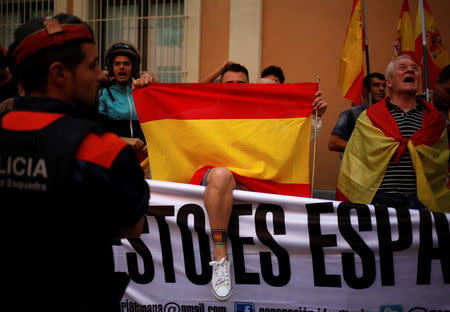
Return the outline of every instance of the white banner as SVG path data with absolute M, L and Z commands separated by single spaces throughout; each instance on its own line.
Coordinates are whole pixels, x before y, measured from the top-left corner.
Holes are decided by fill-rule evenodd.
M 228 254 L 232 260 L 233 294 L 228 302 L 217 302 L 210 290 L 212 247 L 209 222 L 203 202 L 204 187 L 200 186 L 148 180 L 151 196 L 147 219 L 148 227 L 138 240 L 122 240 L 122 245 L 114 247 L 116 270 L 129 273 L 132 279 L 122 300 L 121 312 L 149 311 L 154 312 L 321 312 L 334 311 L 425 312 L 450 311 L 450 249 L 449 214 L 403 210 L 321 200 L 241 191 L 233 191 L 235 202 L 229 226 Z

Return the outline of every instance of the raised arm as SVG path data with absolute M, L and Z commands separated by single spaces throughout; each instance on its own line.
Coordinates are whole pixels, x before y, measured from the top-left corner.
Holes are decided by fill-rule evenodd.
M 205 78 L 200 81 L 202 83 L 210 83 L 212 82 L 221 75 L 221 72 L 223 68 L 231 64 L 235 64 L 235 62 L 231 61 L 226 61 L 222 66 L 215 71 L 210 74 Z

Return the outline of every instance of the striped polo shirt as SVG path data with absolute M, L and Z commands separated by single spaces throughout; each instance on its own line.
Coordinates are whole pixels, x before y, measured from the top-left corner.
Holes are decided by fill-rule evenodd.
M 394 158 L 390 160 L 383 180 L 378 190 L 379 191 L 385 193 L 412 193 L 416 194 L 416 175 L 413 166 L 411 156 L 407 148 L 402 158 L 396 163 L 394 163 Z M 402 136 L 409 139 L 414 133 L 422 127 L 422 121 L 424 113 L 424 106 L 419 100 L 415 108 L 405 113 L 402 109 L 393 104 L 387 99 L 386 101 L 387 107 L 397 123 Z

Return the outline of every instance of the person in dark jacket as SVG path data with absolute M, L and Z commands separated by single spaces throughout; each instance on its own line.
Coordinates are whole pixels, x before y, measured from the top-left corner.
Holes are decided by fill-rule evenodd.
M 56 311 L 119 311 L 119 303 L 130 278 L 124 273 L 114 272 L 112 244 L 122 238 L 138 237 L 143 229 L 149 198 L 149 189 L 131 148 L 115 134 L 103 131 L 102 126 L 94 121 L 98 111 L 98 87 L 106 78 L 98 64 L 98 56 L 91 28 L 76 17 L 64 13 L 54 17 L 38 18 L 21 25 L 15 32 L 15 39 L 8 50 L 8 65 L 14 77 L 23 86 L 24 96 L 15 98 L 14 105 L 0 115 L 0 198 L 3 215 L 2 231 L 5 270 L 1 280 L 7 285 L 4 295 L 8 302 L 35 310 Z

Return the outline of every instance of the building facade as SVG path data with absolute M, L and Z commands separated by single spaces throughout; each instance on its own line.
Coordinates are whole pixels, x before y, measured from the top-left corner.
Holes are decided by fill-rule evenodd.
M 262 69 L 269 65 L 278 65 L 283 69 L 287 83 L 314 81 L 320 76 L 320 89 L 329 105 L 317 143 L 314 190 L 317 197 L 333 198 L 338 172 L 338 153 L 328 151 L 327 145 L 330 134 L 341 111 L 350 108 L 350 102 L 342 97 L 337 81 L 340 59 L 353 0 L 143 0 L 10 0 L 2 0 L 0 8 L 0 43 L 5 49 L 11 41 L 14 28 L 26 20 L 35 16 L 67 12 L 78 16 L 90 23 L 96 34 L 100 56 L 104 56 L 106 48 L 113 42 L 121 39 L 131 41 L 140 49 L 142 56 L 141 71 L 152 71 L 163 82 L 198 82 L 229 60 L 241 63 L 248 68 L 251 82 L 256 82 Z M 367 0 L 367 23 L 371 72 L 384 72 L 386 66 L 392 58 L 394 37 L 403 0 Z M 427 0 L 440 31 L 441 38 L 448 49 L 450 44 L 450 0 Z M 417 0 L 409 0 L 413 22 L 417 11 Z

